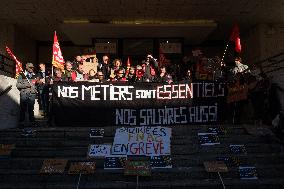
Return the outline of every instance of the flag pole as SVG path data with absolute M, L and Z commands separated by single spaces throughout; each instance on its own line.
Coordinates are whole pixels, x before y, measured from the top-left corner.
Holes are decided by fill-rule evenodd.
M 229 45 L 229 42 L 228 42 L 225 48 L 221 61 L 221 66 L 226 65 L 224 64 L 223 64 L 226 53 Z
M 9 55 L 13 58 L 16 63 L 16 66 L 18 66 L 20 70 L 20 71 L 26 78 L 29 84 L 32 86 L 31 82 L 30 81 L 25 74 L 22 67 L 19 63 L 19 61 L 7 46 L 6 45 L 6 50 Z

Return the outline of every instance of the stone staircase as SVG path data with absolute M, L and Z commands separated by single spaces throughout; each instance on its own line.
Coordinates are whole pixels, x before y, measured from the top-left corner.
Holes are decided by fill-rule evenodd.
M 174 126 L 171 141 L 172 161 L 173 169 L 153 169 L 151 177 L 139 177 L 139 188 L 223 188 L 217 173 L 209 173 L 204 170 L 203 161 L 213 161 L 220 156 L 238 157 L 241 165 L 255 166 L 257 170 L 258 180 L 240 180 L 238 167 L 229 167 L 229 172 L 225 173 L 221 173 L 226 188 L 261 188 L 265 189 L 270 188 L 283 188 L 284 184 L 284 148 L 279 139 L 272 135 L 267 135 L 263 136 L 255 134 L 249 134 L 243 125 L 223 125 L 226 129 L 228 133 L 219 136 L 221 144 L 212 146 L 200 146 L 198 139 L 198 132 L 206 132 L 208 126 L 201 126 L 189 125 L 185 126 Z M 21 135 L 21 129 L 9 129 L 0 131 L 0 144 L 15 144 L 16 146 L 9 157 L 0 160 L 0 189 L 6 189 L 11 188 L 20 189 L 52 189 L 56 188 L 69 189 L 75 189 L 78 181 L 78 175 L 69 175 L 67 171 L 71 162 L 82 160 L 88 160 L 86 156 L 89 144 L 100 143 L 112 143 L 116 127 L 114 126 L 109 126 L 105 128 L 105 134 L 103 138 L 94 140 L 89 138 L 89 132 L 90 128 L 74 128 L 68 127 L 52 128 L 44 127 L 34 128 L 36 132 L 35 136 L 25 137 Z M 82 175 L 79 188 L 82 189 L 105 188 L 136 188 L 136 176 L 124 176 L 123 170 L 103 170 L 104 159 L 95 159 L 97 168 L 94 174 L 88 175 Z M 69 160 L 65 170 L 64 174 L 39 174 L 44 158 L 63 158 Z M 248 154 L 232 154 L 229 149 L 229 144 L 244 144 Z

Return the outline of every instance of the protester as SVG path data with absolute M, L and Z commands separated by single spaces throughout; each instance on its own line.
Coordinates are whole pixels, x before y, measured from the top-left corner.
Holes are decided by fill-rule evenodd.
M 25 121 L 26 113 L 28 113 L 29 122 L 31 123 L 35 121 L 34 114 L 34 106 L 35 102 L 36 94 L 37 93 L 35 85 L 36 81 L 36 76 L 34 72 L 34 67 L 32 63 L 27 63 L 25 72 L 20 74 L 18 78 L 16 86 L 17 88 L 20 92 L 20 123 L 21 125 Z
M 251 73 L 248 79 L 249 87 L 249 94 L 250 100 L 252 103 L 254 111 L 254 120 L 256 125 L 262 125 L 262 123 L 267 117 L 267 115 L 265 115 L 265 109 L 267 105 L 266 99 L 268 99 L 268 91 L 270 84 L 269 80 L 267 76 L 260 67 L 255 67 L 255 68 L 251 70 Z
M 53 82 L 58 82 L 67 81 L 67 77 L 66 79 L 65 76 L 63 74 L 61 69 L 57 68 L 54 69 L 54 74 L 53 78 L 50 83 L 51 84 L 55 83 Z
M 142 82 L 143 80 L 144 71 L 141 65 L 137 65 L 136 68 L 136 70 L 135 77 L 136 75 L 135 80 L 137 82 Z
M 43 116 L 47 116 L 48 112 L 49 100 L 49 92 L 50 84 L 49 86 L 50 80 L 50 76 L 48 72 L 47 73 L 45 65 L 44 63 L 40 63 L 39 66 L 39 71 L 37 75 L 37 89 L 38 93 L 39 109 L 39 113 Z
M 76 70 L 79 64 L 81 64 L 83 62 L 82 57 L 78 55 L 77 57 L 76 55 L 74 62 L 73 60 L 72 66 L 73 70 Z
M 92 68 L 89 72 L 88 76 L 88 80 L 94 82 L 98 82 L 97 76 L 95 70 L 93 69 Z
M 121 67 L 122 69 L 122 63 L 120 59 L 115 59 L 113 62 L 113 68 L 111 70 L 110 78 L 113 79 L 116 77 L 117 73 L 118 72 Z
M 127 81 L 126 77 L 124 76 L 125 72 L 126 71 L 122 68 L 119 68 L 117 71 L 117 73 L 114 79 L 112 80 L 115 81 Z
M 155 79 L 156 75 L 158 72 L 158 62 L 154 59 L 152 55 L 147 55 L 145 62 L 142 65 L 142 66 L 144 73 L 143 78 L 142 78 L 144 82 L 153 82 Z
M 161 66 L 160 68 L 159 75 L 157 77 L 156 81 L 162 83 L 167 84 L 171 84 L 173 81 L 171 76 L 167 73 L 166 68 L 165 66 Z
M 235 60 L 235 65 L 233 69 L 232 70 L 233 75 L 237 75 L 235 74 L 240 73 L 250 72 L 250 71 L 247 65 L 243 64 L 242 63 L 242 59 L 240 57 L 236 57 Z
M 186 72 L 186 74 L 184 78 L 182 80 L 183 83 L 192 83 L 193 79 L 191 70 L 189 68 Z
M 280 74 L 279 76 L 278 74 L 276 78 L 275 75 L 272 79 L 271 84 L 274 88 L 274 94 L 275 94 L 274 98 L 276 101 L 278 105 L 278 108 L 277 107 L 273 107 L 271 108 L 276 109 L 277 108 L 276 114 L 272 122 L 272 124 L 279 133 L 283 133 L 284 129 L 284 81 L 283 83 L 284 78 L 284 74 Z
M 97 81 L 101 83 L 106 82 L 106 79 L 104 77 L 104 75 L 102 71 L 98 71 L 96 75 L 98 77 L 95 77 L 99 80 Z
M 133 67 L 130 67 L 128 75 L 126 76 L 127 80 L 131 83 L 134 83 L 136 81 L 136 77 L 135 72 L 136 72 L 135 67 L 131 66 Z
M 71 62 L 70 61 L 66 61 L 65 66 L 65 70 L 64 77 L 65 77 L 67 81 L 72 81 L 72 74 L 74 71 L 72 69 L 73 67 Z
M 101 70 L 103 74 L 105 79 L 109 79 L 110 73 L 111 73 L 111 69 L 109 63 L 109 57 L 106 55 L 103 56 L 103 62 L 97 66 L 99 67 L 99 70 Z

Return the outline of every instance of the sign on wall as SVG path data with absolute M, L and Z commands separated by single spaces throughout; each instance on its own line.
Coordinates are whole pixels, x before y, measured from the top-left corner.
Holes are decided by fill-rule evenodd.
M 116 54 L 117 50 L 116 47 L 116 43 L 95 43 L 95 47 L 96 53 L 101 53 L 112 54 Z
M 171 54 L 169 53 L 177 54 L 181 54 L 182 52 L 182 44 L 180 43 L 160 43 L 160 48 L 163 53 L 166 53 Z

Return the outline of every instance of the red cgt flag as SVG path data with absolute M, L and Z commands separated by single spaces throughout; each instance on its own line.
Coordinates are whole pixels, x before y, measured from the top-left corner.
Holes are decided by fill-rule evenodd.
M 56 32 L 55 30 L 54 37 L 53 52 L 52 61 L 52 65 L 57 68 L 61 68 L 59 69 L 64 70 L 64 60 L 59 44 L 56 33 Z
M 19 78 L 18 77 L 21 72 L 23 72 L 22 64 L 16 57 L 8 47 L 6 45 L 6 50 L 9 55 L 15 60 L 16 64 L 16 69 L 15 78 Z
M 239 34 L 240 35 L 239 31 L 239 27 L 236 25 L 235 25 L 232 30 L 230 37 L 230 41 L 234 42 L 235 46 L 235 51 L 238 53 L 242 52 L 241 51 L 241 45 L 240 38 Z

